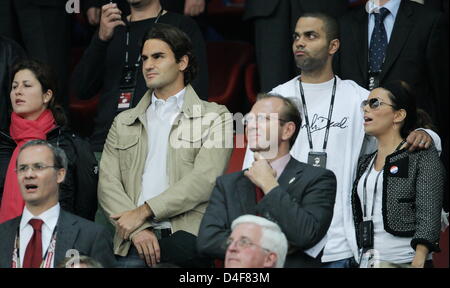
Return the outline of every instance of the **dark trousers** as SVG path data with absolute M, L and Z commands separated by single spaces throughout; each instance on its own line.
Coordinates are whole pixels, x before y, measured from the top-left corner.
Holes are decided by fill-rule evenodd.
M 178 231 L 166 237 L 162 236 L 159 240 L 161 254 L 160 263 L 155 267 L 197 268 L 213 268 L 213 260 L 199 256 L 196 246 L 197 237 L 194 235 L 184 231 Z M 117 256 L 117 264 L 118 268 L 148 268 L 144 260 L 140 258 L 136 248 L 132 245 L 129 252 L 126 257 Z

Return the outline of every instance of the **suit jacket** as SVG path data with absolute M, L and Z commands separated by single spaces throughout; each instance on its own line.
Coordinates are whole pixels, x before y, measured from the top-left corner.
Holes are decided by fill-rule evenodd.
M 448 36 L 444 33 L 445 29 L 442 14 L 434 9 L 430 9 L 420 4 L 407 0 L 403 0 L 400 5 L 386 53 L 386 57 L 380 77 L 380 86 L 392 80 L 403 80 L 409 83 L 416 93 L 417 106 L 425 110 L 433 117 L 434 123 L 444 125 L 447 116 L 444 110 L 448 105 Z M 343 79 L 349 79 L 353 80 L 363 87 L 368 88 L 368 14 L 363 6 L 341 18 L 340 22 L 341 32 L 341 44 L 340 51 L 335 63 L 337 74 Z
M 178 117 L 174 120 L 169 137 L 167 156 L 167 170 L 169 188 L 159 195 L 146 201 L 153 212 L 155 221 L 167 220 L 171 222 L 173 232 L 181 230 L 197 235 L 198 229 L 216 178 L 224 173 L 232 150 L 227 143 L 232 143 L 233 123 L 225 106 L 200 100 L 192 87 L 187 85 L 182 110 Z M 151 102 L 152 91 L 150 89 L 135 108 L 120 113 L 115 119 L 109 132 L 104 148 L 100 165 L 98 193 L 99 203 L 108 216 L 137 208 L 142 186 L 142 176 L 144 172 L 148 149 L 148 130 L 146 112 Z M 114 250 L 117 255 L 126 256 L 132 241 L 123 241 L 116 232 L 114 240 Z M 139 232 L 152 226 L 151 221 L 147 221 L 132 233 L 130 238 Z
M 112 242 L 106 229 L 99 225 L 69 213 L 61 209 L 57 224 L 57 229 L 54 265 L 56 267 L 64 261 L 66 256 L 66 252 L 70 249 L 75 249 L 79 251 L 80 255 L 88 256 L 99 262 L 105 267 L 115 267 L 115 259 L 112 248 Z M 0 234 L 2 238 L 0 242 L 0 268 L 11 268 L 15 237 L 21 220 L 21 216 L 0 224 Z
M 326 234 L 332 219 L 336 190 L 336 179 L 334 173 L 328 170 L 307 165 L 292 158 L 278 179 L 279 185 L 264 196 L 260 202 L 256 204 L 255 185 L 244 175 L 244 171 L 229 174 L 218 178 L 209 203 L 200 227 L 197 244 L 199 251 L 204 254 L 217 258 L 224 258 L 226 249 L 224 245 L 231 232 L 231 223 L 238 217 L 245 214 L 258 214 L 278 224 L 287 237 L 290 246 L 285 265 L 287 267 L 312 267 L 320 265 L 320 256 L 315 259 L 307 255 L 303 251 L 316 245 Z

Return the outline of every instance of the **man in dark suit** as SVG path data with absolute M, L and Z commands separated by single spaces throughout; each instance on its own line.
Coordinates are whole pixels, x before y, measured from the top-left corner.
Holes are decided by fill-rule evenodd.
M 402 80 L 410 84 L 416 93 L 417 106 L 425 110 L 432 118 L 434 123 L 438 126 L 441 137 L 447 137 L 448 108 L 448 54 L 448 37 L 446 33 L 445 17 L 438 10 L 407 0 L 382 0 L 380 1 L 371 1 L 366 5 L 346 15 L 340 20 L 341 34 L 341 47 L 335 62 L 337 74 L 343 79 L 351 79 L 366 88 L 375 88 L 393 80 Z M 377 56 L 374 48 L 378 48 L 384 55 Z M 447 142 L 444 138 L 444 147 L 448 147 Z M 382 9 L 387 9 L 386 14 L 381 13 Z M 377 20 L 379 15 L 383 15 L 383 19 Z M 379 41 L 385 43 L 376 47 Z M 369 85 L 372 79 L 373 87 Z
M 244 20 L 250 20 L 253 22 L 255 31 L 255 41 L 256 59 L 259 72 L 259 80 L 261 91 L 269 91 L 279 84 L 284 83 L 293 78 L 298 72 L 292 56 L 292 34 L 295 28 L 297 20 L 302 14 L 312 12 L 323 12 L 336 17 L 343 15 L 347 10 L 348 4 L 348 0 L 317 0 L 313 1 L 307 0 L 247 0 L 245 4 L 245 9 Z
M 20 267 L 29 268 L 51 268 L 56 267 L 68 257 L 72 258 L 67 264 L 72 265 L 76 263 L 82 255 L 90 257 L 101 263 L 105 267 L 115 267 L 115 259 L 113 255 L 112 242 L 105 228 L 77 216 L 61 210 L 58 201 L 58 187 L 64 180 L 67 167 L 67 158 L 62 150 L 53 146 L 42 140 L 32 140 L 21 147 L 17 160 L 17 174 L 22 196 L 26 204 L 22 216 L 16 218 L 0 224 L 0 234 L 2 238 L 0 242 L 0 268 L 16 268 Z
M 334 174 L 330 171 L 322 168 L 318 168 L 299 162 L 290 156 L 289 151 L 297 136 L 301 125 L 300 113 L 292 100 L 278 95 L 271 95 L 261 94 L 250 112 L 244 119 L 246 124 L 246 131 L 249 148 L 255 152 L 255 161 L 250 169 L 223 176 L 218 178 L 205 214 L 200 227 L 197 246 L 200 252 L 212 257 L 223 259 L 225 254 L 225 243 L 231 232 L 231 223 L 238 217 L 245 214 L 254 214 L 259 215 L 277 223 L 285 234 L 290 244 L 290 248 L 285 263 L 285 267 L 315 267 L 320 266 L 320 252 L 310 248 L 319 243 L 326 234 L 332 219 L 336 190 L 336 180 Z

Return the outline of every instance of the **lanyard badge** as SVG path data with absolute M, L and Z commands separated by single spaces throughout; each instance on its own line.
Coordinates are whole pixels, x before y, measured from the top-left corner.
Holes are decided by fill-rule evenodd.
M 125 53 L 125 65 L 122 71 L 120 82 L 120 88 L 119 86 L 120 94 L 118 100 L 117 109 L 117 113 L 131 108 L 133 102 L 133 98 L 135 93 L 135 89 L 137 81 L 137 77 L 140 66 L 141 56 L 139 55 L 135 64 L 131 65 L 129 62 L 129 53 L 130 35 L 129 26 L 127 26 L 127 29 L 125 42 L 126 46 Z M 164 10 L 161 8 L 158 14 L 154 23 L 158 22 Z
M 380 73 L 378 72 L 369 72 L 369 79 L 368 88 L 370 91 L 379 87 L 380 85 Z
M 136 84 L 137 73 L 139 64 L 132 66 L 126 65 L 122 71 L 120 86 L 120 94 L 118 102 L 118 106 L 117 108 L 118 112 L 131 108 L 131 106 L 134 95 Z
M 313 165 L 311 166 L 317 167 L 326 168 L 327 156 L 326 152 L 314 152 L 310 151 L 308 155 L 308 164 Z

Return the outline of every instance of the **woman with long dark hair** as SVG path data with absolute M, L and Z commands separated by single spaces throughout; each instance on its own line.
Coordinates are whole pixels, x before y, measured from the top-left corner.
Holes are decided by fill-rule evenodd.
M 46 140 L 55 146 L 62 148 L 68 157 L 68 169 L 65 181 L 60 185 L 59 194 L 61 207 L 66 210 L 90 219 L 84 211 L 80 211 L 76 204 L 77 190 L 89 190 L 91 187 L 80 187 L 80 178 L 84 172 L 79 169 L 79 159 L 74 142 L 75 136 L 67 127 L 67 120 L 63 110 L 55 101 L 56 87 L 56 79 L 50 67 L 38 61 L 32 60 L 22 60 L 15 64 L 12 70 L 12 81 L 10 97 L 12 110 L 10 115 L 11 123 L 8 131 L 0 131 L 0 191 L 1 195 L 0 218 L 0 223 L 21 215 L 24 204 L 19 188 L 16 172 L 16 161 L 19 149 L 28 141 L 36 139 Z
M 409 133 L 418 127 L 432 128 L 427 119 L 425 112 L 417 110 L 412 92 L 405 82 L 395 81 L 373 90 L 361 106 L 364 112 L 364 126 L 366 134 L 374 136 L 378 139 L 378 148 L 375 153 L 361 157 L 358 167 L 357 176 L 352 193 L 352 205 L 358 243 L 362 251 L 361 255 L 375 257 L 378 261 L 400 264 L 410 264 L 414 267 L 432 267 L 432 252 L 439 251 L 439 243 L 442 200 L 444 190 L 445 172 L 437 151 L 433 146 L 428 149 L 410 152 L 405 148 L 405 140 Z M 369 258 L 361 257 L 360 261 L 366 260 Z

